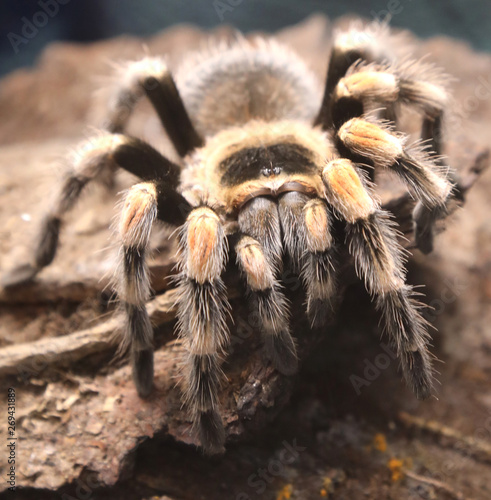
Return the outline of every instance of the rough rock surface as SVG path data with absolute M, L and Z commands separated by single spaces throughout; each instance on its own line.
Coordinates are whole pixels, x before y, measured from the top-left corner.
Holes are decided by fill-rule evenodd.
M 299 375 L 286 380 L 262 363 L 255 333 L 248 330 L 240 287 L 231 283 L 236 321 L 232 355 L 225 368 L 231 384 L 223 389 L 224 414 L 230 443 L 224 457 L 205 458 L 191 444 L 197 444 L 185 412 L 180 408 L 178 363 L 183 348 L 173 337 L 172 293 L 168 276 L 172 270 L 174 246 L 162 233 L 154 235 L 153 286 L 159 294 L 148 307 L 157 330 L 156 390 L 148 402 L 137 399 L 127 365 L 114 359 L 114 333 L 120 324 L 107 290 L 115 254 L 109 228 L 118 194 L 132 179 L 121 173 L 112 192 L 101 186 L 91 190 L 70 216 L 56 261 L 40 275 L 36 283 L 20 289 L 0 291 L 0 372 L 2 392 L 15 386 L 18 445 L 17 498 L 78 498 L 109 499 L 152 498 L 191 499 L 252 498 L 491 499 L 491 232 L 490 209 L 491 175 L 488 170 L 470 192 L 464 210 L 457 211 L 429 257 L 416 252 L 410 263 L 409 282 L 425 285 L 426 302 L 435 308 L 427 317 L 439 331 L 434 333 L 434 353 L 440 360 L 438 397 L 421 403 L 403 386 L 395 361 L 387 355 L 380 340 L 376 314 L 360 284 L 349 287 L 336 322 L 323 332 L 315 350 L 301 313 L 294 328 L 307 358 Z M 171 67 L 179 62 L 185 52 L 199 47 L 210 34 L 182 25 L 147 40 L 120 38 L 90 45 L 56 44 L 48 49 L 34 69 L 14 72 L 0 82 L 0 272 L 26 257 L 28 245 L 66 151 L 87 134 L 87 126 L 102 122 L 100 96 L 93 95 L 110 71 L 109 61 L 139 58 L 144 53 L 143 42 L 152 53 L 168 54 Z M 449 124 L 446 148 L 450 163 L 463 172 L 491 142 L 491 55 L 474 53 L 466 44 L 441 37 L 422 41 L 413 39 L 415 57 L 426 55 L 459 80 L 452 84 L 456 107 Z M 315 17 L 276 35 L 305 58 L 321 79 L 324 75 L 333 25 L 323 17 Z M 172 156 L 156 117 L 142 104 L 131 123 L 131 130 Z M 2 456 L 0 492 L 5 490 L 7 465 Z M 2 443 L 6 440 L 6 418 L 0 429 Z M 231 31 L 225 27 L 214 35 L 229 36 Z M 1 415 L 6 415 L 6 398 L 0 402 Z M 294 289 L 291 297 L 302 302 Z

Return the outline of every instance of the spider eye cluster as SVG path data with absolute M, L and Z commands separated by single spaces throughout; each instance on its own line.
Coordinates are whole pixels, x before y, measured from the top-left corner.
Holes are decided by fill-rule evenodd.
M 261 175 L 265 177 L 270 177 L 278 175 L 282 172 L 282 167 L 279 165 L 272 165 L 268 166 L 265 166 L 261 168 Z
M 314 172 L 315 166 L 312 161 L 310 152 L 305 148 L 299 145 L 291 143 L 279 143 L 265 146 L 248 147 L 240 150 L 234 153 L 222 161 L 219 166 L 223 185 L 234 185 L 243 182 L 261 178 L 277 176 L 283 173 L 288 174 Z

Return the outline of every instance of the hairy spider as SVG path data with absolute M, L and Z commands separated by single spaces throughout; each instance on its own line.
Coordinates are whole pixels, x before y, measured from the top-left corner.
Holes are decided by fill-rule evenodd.
M 307 300 L 305 309 L 313 327 L 322 326 L 333 312 L 340 247 L 345 245 L 355 262 L 356 269 L 381 314 L 384 327 L 399 357 L 405 379 L 419 398 L 427 398 L 432 390 L 432 373 L 426 324 L 411 286 L 405 283 L 404 253 L 398 241 L 398 233 L 389 213 L 383 210 L 373 190 L 374 172 L 385 168 L 399 176 L 417 201 L 413 216 L 416 245 L 425 252 L 431 251 L 434 222 L 445 215 L 452 188 L 447 169 L 441 163 L 441 137 L 443 113 L 448 101 L 447 90 L 425 63 L 400 63 L 387 55 L 386 29 L 380 25 L 380 38 L 354 31 L 338 34 L 334 40 L 323 94 L 305 64 L 285 48 L 270 39 L 240 40 L 189 56 L 174 80 L 162 58 L 147 57 L 120 69 L 119 88 L 110 105 L 108 131 L 80 145 L 60 188 L 58 197 L 44 219 L 31 264 L 19 267 L 6 279 L 10 284 L 31 278 L 54 259 L 62 221 L 88 183 L 109 169 L 122 168 L 142 179 L 126 193 L 119 225 L 121 248 L 117 291 L 125 309 L 126 325 L 123 344 L 130 349 L 135 385 L 141 398 L 150 395 L 153 381 L 153 331 L 145 306 L 150 294 L 149 272 L 145 261 L 151 228 L 157 220 L 179 229 L 178 331 L 188 347 L 185 400 L 200 431 L 202 445 L 209 453 L 223 449 L 225 438 L 217 393 L 221 378 L 221 361 L 229 340 L 227 320 L 230 308 L 222 277 L 228 257 L 228 244 L 235 246 L 236 261 L 250 292 L 251 305 L 260 316 L 262 337 L 268 357 L 280 373 L 291 374 L 297 370 L 296 347 L 289 328 L 289 308 L 279 277 L 285 257 L 294 264 L 304 284 Z M 150 100 L 181 160 L 180 165 L 169 160 L 144 141 L 123 134 L 134 106 L 144 95 Z M 421 141 L 407 147 L 405 136 L 395 130 L 401 103 L 419 110 L 422 123 Z M 333 221 L 345 228 L 342 239 L 332 229 Z

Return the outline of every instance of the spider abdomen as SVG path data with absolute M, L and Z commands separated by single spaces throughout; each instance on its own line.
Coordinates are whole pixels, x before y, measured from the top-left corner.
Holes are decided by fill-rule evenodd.
M 317 81 L 304 62 L 284 47 L 271 41 L 259 40 L 250 43 L 243 41 L 224 48 L 223 46 L 192 56 L 184 62 L 177 75 L 176 80 L 189 113 L 198 131 L 205 137 L 213 135 L 227 127 L 240 126 L 252 120 L 272 121 L 290 119 L 307 121 L 312 119 L 316 113 L 320 96 L 320 89 Z

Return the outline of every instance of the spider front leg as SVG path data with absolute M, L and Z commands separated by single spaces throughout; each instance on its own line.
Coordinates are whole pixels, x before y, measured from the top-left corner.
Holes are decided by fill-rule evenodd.
M 222 375 L 220 358 L 229 341 L 229 334 L 227 323 L 230 307 L 227 298 L 225 286 L 221 277 L 227 261 L 227 241 L 224 228 L 217 214 L 209 206 L 201 206 L 191 211 L 180 233 L 180 268 L 178 310 L 178 328 L 180 335 L 186 342 L 189 354 L 185 367 L 186 384 L 185 401 L 192 412 L 195 423 L 198 427 L 203 448 L 210 453 L 222 452 L 225 440 L 225 434 L 219 410 L 218 392 Z
M 432 249 L 434 222 L 446 212 L 446 204 L 452 192 L 452 185 L 444 174 L 442 167 L 437 166 L 430 156 L 416 146 L 405 147 L 403 138 L 391 132 L 380 125 L 360 118 L 352 118 L 342 125 L 336 135 L 336 142 L 338 149 L 342 155 L 358 162 L 371 164 L 377 167 L 388 168 L 396 173 L 408 187 L 410 191 L 420 202 L 416 207 L 413 215 L 415 226 L 416 241 L 418 248 L 427 253 Z
M 429 353 L 427 349 L 428 339 L 427 324 L 420 312 L 421 305 L 413 298 L 414 293 L 411 287 L 405 283 L 405 276 L 402 250 L 397 241 L 397 233 L 386 212 L 381 211 L 379 205 L 368 192 L 351 161 L 344 158 L 330 162 L 324 169 L 322 175 L 326 188 L 326 196 L 329 202 L 346 222 L 346 233 L 350 252 L 354 257 L 358 275 L 364 279 L 366 288 L 376 299 L 377 308 L 381 311 L 385 329 L 396 349 L 400 360 L 405 380 L 419 398 L 426 398 L 431 394 L 432 384 L 432 370 Z
M 173 226 L 181 225 L 190 209 L 188 202 L 174 190 L 177 172 L 168 172 L 165 177 L 165 158 L 154 157 L 160 162 L 159 175 L 162 179 L 151 182 L 143 182 L 132 187 L 127 193 L 123 202 L 123 208 L 119 224 L 119 230 L 122 247 L 120 257 L 117 287 L 118 296 L 124 307 L 126 320 L 124 334 L 120 349 L 124 352 L 130 350 L 133 378 L 139 395 L 146 398 L 151 392 L 153 380 L 153 331 L 146 308 L 146 303 L 150 297 L 150 279 L 146 258 L 152 226 L 157 218 Z M 147 161 L 146 172 L 136 165 L 142 177 L 157 177 L 157 172 L 152 172 L 150 153 L 145 157 L 140 150 L 140 161 Z M 123 158 L 118 159 L 120 164 L 130 169 L 129 158 L 123 154 Z M 122 154 L 120 150 L 115 156 Z
M 122 66 L 118 75 L 118 87 L 110 106 L 108 119 L 106 128 L 110 131 L 120 133 L 124 131 L 135 106 L 141 98 L 145 96 L 149 99 L 157 113 L 170 139 L 179 155 L 183 157 L 190 153 L 194 149 L 203 145 L 203 140 L 196 131 L 187 112 L 174 80 L 163 59 L 156 57 L 147 57 L 139 61 L 129 63 Z
M 331 215 L 325 201 L 318 198 L 311 198 L 307 195 L 299 192 L 290 192 L 281 196 L 279 203 L 279 213 L 283 231 L 286 250 L 294 267 L 297 267 L 306 290 L 307 302 L 307 314 L 312 327 L 320 327 L 325 325 L 334 312 L 336 287 L 335 276 L 335 258 L 336 252 L 332 232 Z
M 258 321 L 264 341 L 266 355 L 280 372 L 289 375 L 296 372 L 298 363 L 295 344 L 290 332 L 288 302 L 282 291 L 277 276 L 282 271 L 282 249 L 281 230 L 277 204 L 273 200 L 262 197 L 257 197 L 247 203 L 239 214 L 238 220 L 240 229 L 243 234 L 236 247 L 238 264 L 245 275 L 249 286 L 252 309 L 258 312 Z
M 175 213 L 188 204 L 175 190 L 180 176 L 180 167 L 167 159 L 149 145 L 138 139 L 118 134 L 101 133 L 101 134 L 85 141 L 74 150 L 68 162 L 68 168 L 59 186 L 53 203 L 43 219 L 35 242 L 32 261 L 14 269 L 2 278 L 2 285 L 13 286 L 33 279 L 42 269 L 53 261 L 56 253 L 64 217 L 75 205 L 87 185 L 102 174 L 108 169 L 122 168 L 144 180 L 160 179 L 165 182 L 165 187 L 159 192 L 159 196 L 172 198 L 173 203 L 165 204 L 169 212 L 163 216 L 178 219 L 183 214 Z
M 119 228 L 122 244 L 122 251 L 120 255 L 120 267 L 118 287 L 118 295 L 124 306 L 126 317 L 126 324 L 121 349 L 125 351 L 129 349 L 131 357 L 133 377 L 139 395 L 144 398 L 150 394 L 153 381 L 153 331 L 146 308 L 146 303 L 150 297 L 150 282 L 146 256 L 152 226 L 157 216 L 158 210 L 158 199 L 156 186 L 152 183 L 142 183 L 132 187 L 125 197 L 123 210 L 120 221 Z

